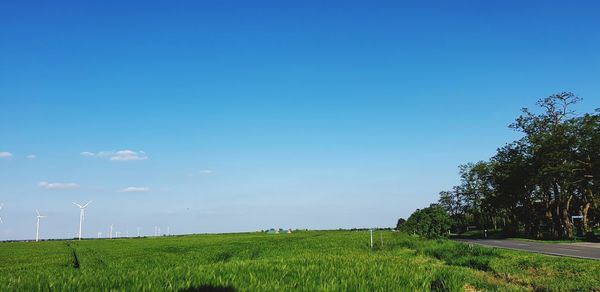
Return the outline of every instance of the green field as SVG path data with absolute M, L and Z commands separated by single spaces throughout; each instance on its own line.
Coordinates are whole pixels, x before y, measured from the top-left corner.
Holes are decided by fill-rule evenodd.
M 71 290 L 137 290 L 231 291 L 235 290 L 250 291 L 301 290 L 309 291 L 332 290 L 358 291 L 373 290 L 379 291 L 476 290 L 593 290 L 600 291 L 600 261 L 554 257 L 513 251 L 474 247 L 445 240 L 435 241 L 421 239 L 390 231 L 376 231 L 375 237 L 377 245 L 372 251 L 369 247 L 368 231 L 308 231 L 289 234 L 248 233 L 236 234 L 178 236 L 155 238 L 101 240 L 0 243 L 0 291 Z

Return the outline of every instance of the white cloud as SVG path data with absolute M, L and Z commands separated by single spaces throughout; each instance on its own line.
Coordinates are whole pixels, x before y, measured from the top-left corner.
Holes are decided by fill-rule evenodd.
M 132 187 L 127 187 L 118 191 L 119 192 L 148 192 L 150 189 L 147 187 L 138 187 L 130 186 Z
M 36 155 L 34 154 L 29 154 L 31 155 L 27 155 L 26 158 L 29 159 L 35 159 L 36 157 Z
M 75 183 L 50 183 L 43 181 L 39 183 L 39 186 L 45 189 L 75 189 L 80 187 L 80 185 Z
M 121 161 L 140 160 L 144 160 L 148 159 L 148 158 L 145 152 L 141 151 L 137 152 L 129 150 L 120 150 L 122 151 L 117 151 L 114 155 L 110 156 L 110 160 L 117 161 Z
M 0 152 L 0 158 L 10 158 L 14 155 L 12 153 L 8 152 Z
M 147 154 L 143 151 L 121 150 L 117 151 L 102 151 L 97 153 L 89 152 L 81 152 L 80 155 L 87 157 L 96 157 L 107 158 L 112 161 L 128 161 L 143 160 L 147 160 L 148 158 Z
M 207 169 L 203 169 L 205 170 L 201 170 L 197 173 L 188 173 L 189 178 L 190 177 L 193 177 L 197 175 L 204 175 L 204 176 L 213 174 L 214 172 L 213 170 Z

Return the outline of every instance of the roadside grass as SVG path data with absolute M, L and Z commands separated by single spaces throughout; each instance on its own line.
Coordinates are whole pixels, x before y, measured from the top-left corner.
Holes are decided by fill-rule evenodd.
M 234 234 L 178 236 L 154 238 L 13 243 L 0 243 L 0 291 L 90 290 L 139 291 L 161 290 L 176 291 L 272 291 L 282 290 L 319 291 L 454 291 L 469 290 L 506 291 L 545 290 L 556 291 L 599 290 L 600 261 L 552 257 L 543 255 L 473 246 L 446 240 L 429 240 L 389 231 L 380 231 L 384 242 L 383 247 L 378 240 L 374 250 L 369 248 L 369 236 L 367 231 L 310 231 L 287 234 L 244 233 Z
M 600 261 L 593 260 L 551 256 L 503 249 L 491 248 L 444 240 L 440 241 L 434 241 L 417 238 L 399 240 L 401 246 L 408 246 L 420 253 L 444 261 L 447 265 L 468 267 L 472 269 L 483 271 L 497 279 L 502 281 L 535 290 L 566 291 L 600 291 Z

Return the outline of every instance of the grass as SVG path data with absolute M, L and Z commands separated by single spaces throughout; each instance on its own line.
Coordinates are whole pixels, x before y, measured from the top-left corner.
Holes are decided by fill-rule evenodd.
M 310 231 L 287 234 L 272 234 L 258 233 L 180 236 L 134 239 L 32 242 L 0 244 L 0 291 L 95 290 L 136 291 L 160 290 L 179 291 L 274 291 L 278 290 L 329 291 L 420 291 L 507 290 L 600 291 L 600 261 L 552 257 L 536 254 L 471 246 L 446 240 L 431 241 L 389 231 L 377 231 L 376 238 L 383 234 L 384 246 L 379 243 L 372 251 L 368 245 L 368 231 Z

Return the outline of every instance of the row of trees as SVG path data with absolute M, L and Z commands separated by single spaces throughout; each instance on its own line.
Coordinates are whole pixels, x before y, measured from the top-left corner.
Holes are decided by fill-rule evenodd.
M 524 233 L 528 236 L 536 238 L 573 238 L 577 230 L 589 236 L 593 235 L 593 230 L 600 222 L 600 209 L 598 205 L 600 198 L 600 108 L 593 113 L 577 114 L 571 108 L 581 99 L 571 93 L 565 92 L 542 99 L 536 104 L 541 108 L 540 113 L 535 113 L 526 108 L 510 127 L 522 133 L 523 137 L 498 149 L 496 154 L 489 160 L 460 166 L 460 184 L 451 190 L 441 192 L 438 204 L 450 215 L 453 232 L 461 232 L 472 226 L 483 229 L 501 229 L 510 233 Z

